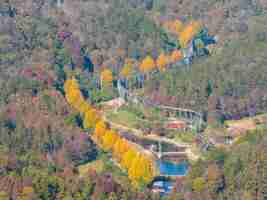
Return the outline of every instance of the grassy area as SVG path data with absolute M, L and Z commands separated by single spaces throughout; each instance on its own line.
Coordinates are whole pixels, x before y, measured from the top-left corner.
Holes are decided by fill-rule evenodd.
M 115 123 L 116 123 L 129 127 L 129 128 L 142 129 L 153 127 L 153 120 L 151 119 L 144 119 L 145 117 L 142 111 L 138 109 L 132 107 L 126 106 L 122 106 L 117 112 L 111 111 L 107 111 L 106 115 L 108 119 Z
M 174 140 L 178 142 L 191 143 L 193 142 L 196 136 L 196 134 L 189 132 L 186 132 L 182 133 L 177 133 L 174 138 Z

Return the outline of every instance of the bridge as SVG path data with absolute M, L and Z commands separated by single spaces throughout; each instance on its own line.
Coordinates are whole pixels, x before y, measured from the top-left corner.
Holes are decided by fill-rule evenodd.
M 156 151 L 154 150 L 154 146 L 151 146 L 150 152 L 158 159 L 162 159 L 163 157 L 172 156 L 181 156 L 188 157 L 186 149 L 187 148 L 189 147 L 185 146 L 178 146 L 185 149 L 180 151 L 175 151 L 163 152 L 162 149 L 162 144 L 159 140 L 158 142 L 158 151 Z
M 118 90 L 120 97 L 126 100 L 126 101 L 130 101 L 135 104 L 141 104 L 145 106 L 148 106 L 153 107 L 158 109 L 162 112 L 164 113 L 171 118 L 181 119 L 189 124 L 188 128 L 197 132 L 200 132 L 205 126 L 205 125 L 202 113 L 189 109 L 161 105 L 154 103 L 148 99 L 144 98 L 133 93 L 130 93 L 128 89 L 126 89 L 121 83 L 119 79 L 118 81 Z
M 155 151 L 152 152 L 154 156 L 156 156 L 157 159 L 162 159 L 162 158 L 170 156 L 171 157 L 181 156 L 182 157 L 187 157 L 187 153 L 185 152 L 153 152 Z

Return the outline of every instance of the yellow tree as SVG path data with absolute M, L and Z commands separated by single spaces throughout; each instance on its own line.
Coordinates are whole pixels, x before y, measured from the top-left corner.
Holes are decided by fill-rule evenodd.
M 157 61 L 157 66 L 160 71 L 165 71 L 166 67 L 168 63 L 168 57 L 163 53 L 161 53 L 158 58 Z
M 111 130 L 107 130 L 104 135 L 103 134 L 102 141 L 104 143 L 102 143 L 104 150 L 111 150 L 116 142 L 119 138 L 119 136 L 115 131 Z
M 129 147 L 129 145 L 127 141 L 125 139 L 121 138 L 119 139 L 118 139 L 113 148 L 113 156 L 116 160 L 121 161 L 123 154 L 128 151 Z
M 183 27 L 183 23 L 179 20 L 177 20 L 179 19 L 175 20 L 171 23 L 170 28 L 171 30 L 170 31 L 175 34 L 177 35 L 181 32 Z
M 130 168 L 133 160 L 137 155 L 137 151 L 132 147 L 130 147 L 128 151 L 123 154 L 121 162 L 122 167 L 126 169 L 127 171 Z
M 78 94 L 73 102 L 71 102 L 71 104 L 76 110 L 80 111 L 80 109 L 85 100 L 84 99 L 80 91 L 78 89 Z
M 182 52 L 178 50 L 174 50 L 171 55 L 170 59 L 172 63 L 176 63 L 177 62 L 183 58 L 183 56 Z
M 143 180 L 145 183 L 149 183 L 151 180 L 152 182 L 152 180 L 156 174 L 156 169 L 154 164 L 152 160 L 153 159 L 151 159 L 147 157 L 143 156 L 143 161 L 144 165 L 143 170 Z
M 131 76 L 132 70 L 132 64 L 130 63 L 126 63 L 122 69 L 120 73 L 120 77 L 121 76 L 124 78 L 129 78 L 130 74 Z
M 84 100 L 83 100 L 80 105 L 78 109 L 78 110 L 82 115 L 86 115 L 85 114 L 88 110 L 92 109 L 92 108 L 88 102 Z
M 111 84 L 113 80 L 113 76 L 112 71 L 108 69 L 104 69 L 101 73 L 101 78 L 100 76 L 101 82 L 101 87 L 104 85 L 109 85 Z
M 70 89 L 66 91 L 66 95 L 65 96 L 68 103 L 73 106 L 76 102 L 81 102 L 82 98 L 82 96 L 79 90 L 70 88 Z
M 155 174 L 155 171 L 152 160 L 145 156 L 146 155 L 139 154 L 139 155 L 135 157 L 135 158 L 132 162 L 131 166 L 128 172 L 128 173 L 130 180 L 135 184 L 133 185 L 137 185 L 141 183 L 147 184 L 148 183 L 152 180 Z
M 73 79 L 66 80 L 64 86 L 64 90 L 66 94 L 66 96 L 65 94 L 68 103 L 73 106 L 77 109 L 82 102 L 83 101 L 83 97 L 80 91 L 78 83 L 76 80 L 77 79 L 71 78 Z
M 79 85 L 76 79 L 75 78 L 71 78 L 71 79 L 66 80 L 64 84 L 64 90 L 68 91 L 70 88 L 75 89 L 79 89 Z
M 139 186 L 138 185 L 141 181 L 143 173 L 143 164 L 142 160 L 143 162 L 142 156 L 138 153 L 133 159 L 129 168 L 128 173 L 129 178 L 135 186 Z
M 107 128 L 106 125 L 106 124 L 103 120 L 99 120 L 96 124 L 94 134 L 96 137 L 96 138 L 100 139 L 105 133 Z
M 95 109 L 91 109 L 87 110 L 84 116 L 83 123 L 84 128 L 88 129 L 89 128 L 94 128 L 98 119 L 98 117 L 97 113 Z
M 188 44 L 193 38 L 201 29 L 202 27 L 201 23 L 196 21 L 193 21 L 189 23 L 185 28 L 179 35 L 179 38 L 180 44 L 182 48 L 186 48 Z
M 147 56 L 142 62 L 139 67 L 140 71 L 144 73 L 147 73 L 153 70 L 155 67 L 156 66 L 155 62 L 151 56 Z

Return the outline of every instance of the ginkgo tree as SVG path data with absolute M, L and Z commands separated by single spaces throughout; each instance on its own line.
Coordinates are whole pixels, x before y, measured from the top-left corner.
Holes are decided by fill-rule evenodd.
M 179 50 L 174 50 L 171 55 L 170 57 L 171 63 L 175 64 L 176 62 L 180 61 L 183 57 L 183 55 L 181 51 Z
M 113 147 L 113 156 L 116 160 L 120 162 L 122 158 L 124 153 L 128 151 L 129 147 L 129 143 L 127 142 L 128 141 L 122 138 L 119 138 L 116 142 L 114 146 Z
M 85 129 L 94 128 L 96 123 L 98 119 L 97 111 L 96 110 L 92 108 L 93 109 L 89 109 L 85 112 L 83 121 L 83 125 Z
M 155 62 L 151 56 L 146 56 L 141 63 L 139 67 L 139 70 L 143 73 L 148 73 L 152 71 L 154 68 L 155 70 L 156 65 Z
M 121 163 L 121 166 L 127 170 L 131 167 L 132 163 L 132 162 L 135 158 L 137 155 L 137 151 L 132 147 L 130 147 L 128 151 L 123 154 L 122 159 L 120 165 Z
M 166 67 L 168 63 L 168 56 L 167 56 L 163 53 L 161 53 L 158 58 L 156 62 L 157 64 L 158 69 L 161 71 L 165 71 L 166 69 Z
M 107 129 L 106 123 L 101 119 L 96 123 L 94 134 L 96 138 L 101 138 L 105 133 Z
M 193 38 L 201 29 L 202 28 L 202 24 L 200 22 L 196 21 L 193 21 L 191 22 L 187 25 L 186 26 L 183 30 L 179 35 L 179 41 L 182 48 L 186 48 L 188 44 Z
M 83 118 L 83 125 L 85 129 L 94 129 L 94 133 L 92 137 L 97 144 L 106 151 L 111 151 L 113 157 L 120 165 L 123 168 L 127 171 L 130 179 L 135 186 L 137 186 L 141 183 L 149 183 L 155 175 L 155 169 L 153 161 L 143 153 L 141 153 L 139 147 L 138 149 L 136 145 L 132 144 L 125 139 L 121 137 L 119 133 L 107 127 L 106 123 L 98 114 L 97 110 L 92 107 L 84 98 L 80 92 L 79 85 L 76 79 L 73 78 L 66 80 L 64 86 L 67 102 L 79 112 Z M 159 62 L 160 66 L 164 64 L 163 62 Z M 154 60 L 152 62 L 154 67 L 155 65 Z M 151 62 L 148 58 L 148 65 L 150 61 Z
M 105 85 L 111 85 L 113 80 L 113 75 L 111 70 L 109 69 L 104 69 L 101 73 L 100 77 L 101 87 L 101 88 Z
M 102 147 L 103 145 L 104 150 L 112 150 L 113 147 L 116 142 L 119 138 L 118 134 L 115 131 L 111 130 L 107 130 L 103 136 L 102 140 L 103 142 Z
M 137 186 L 140 184 L 146 184 L 153 180 L 154 175 L 155 177 L 155 172 L 156 172 L 153 165 L 153 161 L 144 155 L 139 153 L 138 153 L 132 161 L 128 173 L 129 177 L 133 184 Z M 143 164 L 140 164 L 141 163 Z
M 122 69 L 120 73 L 120 76 L 124 78 L 128 79 L 131 74 L 132 74 L 133 70 L 132 64 L 128 62 L 127 64 L 126 62 Z

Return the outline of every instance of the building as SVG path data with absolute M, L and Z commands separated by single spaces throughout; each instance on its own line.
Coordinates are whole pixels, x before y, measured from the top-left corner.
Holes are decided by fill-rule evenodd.
M 165 126 L 166 126 L 166 129 L 183 130 L 184 132 L 188 127 L 187 123 L 184 121 L 180 120 L 177 120 L 173 121 L 167 122 Z

